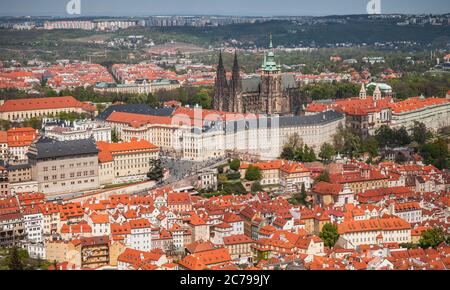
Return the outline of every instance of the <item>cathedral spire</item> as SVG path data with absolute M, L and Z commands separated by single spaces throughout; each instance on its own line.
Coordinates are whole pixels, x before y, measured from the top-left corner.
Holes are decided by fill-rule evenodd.
M 237 56 L 237 52 L 235 51 L 234 55 L 234 59 L 233 70 L 232 68 L 233 73 L 237 72 L 238 73 L 240 69 L 239 70 L 239 66 Z
M 275 56 L 273 46 L 272 38 L 272 34 L 270 32 L 269 37 L 270 35 L 269 50 L 268 52 L 264 54 L 264 60 L 262 68 L 263 71 L 271 71 L 275 72 L 276 71 L 280 71 L 280 67 L 277 64 L 275 60 Z
M 219 54 L 219 60 L 218 67 L 216 68 L 220 69 L 218 68 L 222 68 L 224 67 L 223 65 L 222 52 L 220 49 Z
M 273 33 L 269 33 L 269 38 L 270 40 L 269 45 L 269 49 L 273 49 L 272 34 Z
M 222 53 L 220 50 L 219 55 L 219 62 L 217 68 L 217 73 L 215 83 L 215 91 L 213 101 L 213 105 L 214 109 L 219 110 L 224 110 L 224 108 L 227 108 L 228 96 L 228 85 L 226 77 L 226 71 L 224 66 L 223 64 Z

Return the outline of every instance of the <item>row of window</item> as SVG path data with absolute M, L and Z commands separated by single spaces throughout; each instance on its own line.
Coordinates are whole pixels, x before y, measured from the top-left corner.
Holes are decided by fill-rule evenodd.
M 80 163 L 82 162 L 76 163 L 77 168 L 78 167 L 82 167 L 81 166 L 85 167 L 89 165 L 90 166 L 94 166 L 95 164 L 95 162 L 93 161 L 88 162 L 90 163 L 86 162 Z M 43 170 L 45 172 L 49 171 L 49 167 L 44 165 Z M 51 170 L 54 171 L 58 170 L 56 165 L 55 165 L 51 167 Z M 75 167 L 75 163 L 70 163 L 69 166 L 69 168 L 71 168 Z M 65 164 L 61 164 L 59 167 L 60 170 L 65 168 Z
M 89 171 L 77 172 L 76 175 L 77 177 L 86 176 L 90 176 L 95 175 L 95 170 L 91 170 Z M 52 180 L 56 180 L 58 179 L 58 175 L 54 174 L 56 175 L 52 175 L 51 178 Z M 75 176 L 75 172 L 73 172 L 69 174 L 70 178 L 74 178 Z M 60 179 L 64 179 L 66 178 L 66 174 L 60 174 Z M 44 180 L 47 181 L 49 180 L 50 176 L 44 176 Z

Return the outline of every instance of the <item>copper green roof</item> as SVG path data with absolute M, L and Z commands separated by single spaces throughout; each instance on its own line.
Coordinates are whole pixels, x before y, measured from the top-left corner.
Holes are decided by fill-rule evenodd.
M 269 51 L 266 56 L 266 52 L 264 55 L 264 59 L 263 62 L 262 67 L 261 67 L 263 71 L 271 72 L 274 71 L 279 71 L 281 70 L 279 64 L 278 66 L 275 60 L 275 57 L 273 49 L 272 39 L 272 35 L 270 33 Z

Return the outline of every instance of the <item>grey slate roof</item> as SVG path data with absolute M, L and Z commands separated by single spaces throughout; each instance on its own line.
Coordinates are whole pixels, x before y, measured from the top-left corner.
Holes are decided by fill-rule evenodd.
M 27 154 L 30 159 L 34 159 L 51 158 L 71 156 L 77 155 L 94 154 L 98 154 L 99 151 L 93 138 L 86 139 L 65 141 L 59 141 L 45 137 L 40 139 L 36 142 L 30 146 L 30 150 L 28 154 Z
M 244 93 L 255 92 L 257 92 L 259 89 L 260 81 L 261 81 L 259 76 L 256 76 L 252 78 L 243 79 L 242 82 L 242 88 Z
M 26 169 L 31 168 L 31 165 L 29 163 L 26 163 L 22 164 L 9 164 L 7 167 L 7 168 L 9 171 L 16 170 Z
M 345 116 L 341 113 L 335 111 L 329 110 L 328 111 L 312 115 L 304 116 L 280 116 L 279 123 L 280 127 L 287 127 L 303 125 L 304 126 L 315 124 L 327 123 L 344 117 Z
M 286 127 L 301 126 L 305 126 L 325 124 L 331 122 L 344 118 L 344 114 L 334 111 L 330 110 L 325 112 L 307 116 L 281 116 L 276 118 L 279 120 L 273 119 L 276 117 L 271 117 L 255 119 L 251 120 L 244 119 L 242 120 L 230 121 L 223 123 L 209 124 L 203 128 L 203 132 L 209 132 L 217 130 L 221 130 L 225 129 L 227 133 L 235 133 L 239 131 L 246 130 L 250 127 L 255 128 L 271 128 L 273 124 L 278 124 L 277 126 L 280 128 Z M 199 135 L 200 131 L 197 132 Z
M 139 114 L 145 115 L 164 116 L 170 116 L 176 108 L 170 107 L 153 108 L 145 104 L 128 104 L 126 105 L 114 105 L 107 108 L 100 114 L 96 117 L 101 120 L 105 120 L 114 112 L 119 112 Z
M 259 86 L 261 82 L 261 78 L 258 76 L 253 76 L 255 77 L 244 79 L 242 81 L 242 88 L 244 93 L 248 93 L 255 92 L 259 91 Z M 284 90 L 290 88 L 296 88 L 297 86 L 294 76 L 290 74 L 282 74 L 281 78 L 282 90 Z

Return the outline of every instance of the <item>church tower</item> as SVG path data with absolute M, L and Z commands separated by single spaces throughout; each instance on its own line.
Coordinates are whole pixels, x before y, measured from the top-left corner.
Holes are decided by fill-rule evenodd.
M 261 85 L 260 108 L 260 113 L 264 113 L 268 114 L 279 113 L 286 109 L 289 104 L 284 104 L 283 100 L 281 82 L 281 70 L 280 66 L 276 64 L 273 48 L 272 39 L 272 35 L 270 34 L 269 52 L 267 54 L 264 54 L 264 60 L 261 69 Z
M 232 75 L 229 88 L 230 88 L 230 101 L 228 111 L 241 113 L 243 112 L 242 95 L 242 79 L 240 75 L 240 70 L 237 57 L 237 53 L 235 52 L 234 58 L 234 62 L 232 71 Z
M 376 102 L 376 100 L 380 100 L 382 97 L 381 91 L 378 85 L 377 84 L 373 93 L 373 98 Z
M 219 62 L 217 67 L 217 71 L 215 83 L 215 90 L 213 100 L 213 108 L 216 110 L 226 110 L 228 109 L 229 89 L 226 76 L 226 72 L 223 63 L 222 57 L 222 53 L 220 51 L 219 58 Z
M 367 97 L 367 93 L 364 83 L 362 83 L 361 88 L 359 94 L 359 98 L 362 99 L 366 99 Z

